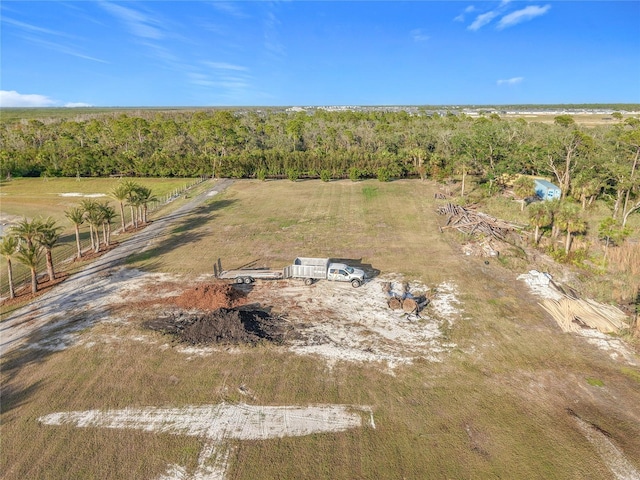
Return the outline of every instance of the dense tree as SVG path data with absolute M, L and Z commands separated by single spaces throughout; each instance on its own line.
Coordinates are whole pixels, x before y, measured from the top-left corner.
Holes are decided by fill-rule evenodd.
M 554 132 L 546 139 L 547 144 L 543 151 L 546 158 L 547 167 L 554 175 L 562 191 L 561 198 L 564 199 L 571 193 L 572 179 L 579 165 L 578 161 L 580 157 L 588 157 L 594 147 L 594 143 L 593 138 L 577 129 Z
M 624 132 L 621 136 L 621 141 L 628 149 L 631 161 L 627 162 L 627 167 L 630 163 L 630 168 L 628 177 L 629 181 L 622 184 L 625 191 L 624 195 L 623 214 L 623 221 L 622 225 L 625 226 L 629 215 L 634 212 L 640 209 L 640 202 L 631 205 L 630 200 L 635 197 L 636 199 L 640 193 L 640 181 L 638 181 L 638 172 L 640 156 L 640 125 L 636 125 L 632 130 Z
M 575 125 L 575 121 L 573 117 L 572 116 L 567 114 L 562 114 L 564 115 L 559 115 L 554 118 L 554 123 L 557 125 L 567 128 Z
M 521 176 L 514 183 L 514 193 L 522 199 L 521 206 L 521 212 L 524 208 L 525 202 L 526 197 L 531 197 L 535 195 L 535 186 L 534 181 L 531 177 Z
M 507 175 L 522 174 L 553 177 L 562 189 L 564 198 L 573 197 L 586 207 L 597 198 L 612 199 L 615 217 L 628 218 L 639 200 L 638 163 L 640 120 L 634 118 L 589 128 L 577 125 L 572 116 L 558 116 L 553 124 L 504 119 L 494 114 L 484 114 L 479 118 L 449 112 L 445 115 L 429 114 L 423 109 L 408 115 L 407 111 L 328 111 L 320 109 L 304 112 L 211 109 L 192 111 L 171 111 L 143 110 L 133 113 L 99 114 L 71 119 L 54 118 L 11 123 L 0 121 L 0 174 L 4 177 L 52 175 L 73 176 L 194 176 L 205 175 L 239 177 L 286 178 L 288 171 L 296 170 L 302 178 L 320 178 L 322 172 L 329 172 L 331 178 L 348 178 L 355 170 L 359 177 L 375 178 L 381 170 L 394 178 L 431 176 L 440 181 L 457 175 L 463 195 L 467 195 L 471 176 L 490 191 L 500 188 Z M 111 194 L 120 204 L 121 228 L 127 227 L 123 208 L 130 203 L 130 190 L 121 182 Z M 137 219 L 145 221 L 143 213 Z

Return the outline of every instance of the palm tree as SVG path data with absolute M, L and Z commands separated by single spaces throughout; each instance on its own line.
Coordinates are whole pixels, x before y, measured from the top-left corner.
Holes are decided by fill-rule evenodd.
M 123 233 L 126 228 L 124 209 L 125 202 L 127 202 L 131 191 L 135 189 L 137 185 L 135 182 L 128 180 L 124 182 L 119 184 L 111 193 L 112 197 L 119 202 L 121 221 L 121 227 Z M 133 224 L 133 218 L 132 221 Z
M 127 197 L 127 203 L 130 207 L 132 222 L 134 229 L 138 229 L 138 209 L 141 205 L 140 194 L 140 187 L 141 186 L 137 185 L 129 191 Z
M 81 201 L 81 205 L 80 206 L 84 212 L 86 221 L 89 225 L 90 229 L 91 249 L 97 252 L 96 241 L 94 235 L 94 231 L 96 227 L 96 223 L 94 223 L 90 220 L 95 220 L 96 217 L 95 212 L 98 208 L 98 203 L 93 200 L 86 199 Z M 96 234 L 97 237 L 97 231 Z
M 27 246 L 31 247 L 40 231 L 41 225 L 41 219 L 33 219 L 30 221 L 25 217 L 19 222 L 11 228 L 11 233 L 16 236 L 24 240 L 27 244 Z
M 586 223 L 582 218 L 580 214 L 580 208 L 578 205 L 571 203 L 564 203 L 559 211 L 557 215 L 559 227 L 567 232 L 565 243 L 565 253 L 568 254 L 570 250 L 572 241 L 572 235 L 578 233 L 586 231 Z
M 47 271 L 49 276 L 49 280 L 52 281 L 55 279 L 55 274 L 52 253 L 52 249 L 59 239 L 63 227 L 56 225 L 56 221 L 49 216 L 45 221 L 41 222 L 40 231 L 35 239 L 38 244 L 44 248 L 45 252 Z
M 607 217 L 600 222 L 598 232 L 599 238 L 605 241 L 604 259 L 606 262 L 609 246 L 612 245 L 619 245 L 630 235 L 631 229 L 627 227 L 623 227 L 619 221 L 612 217 Z
M 150 188 L 142 186 L 140 186 L 137 190 L 138 199 L 143 208 L 142 215 L 142 223 L 146 224 L 148 220 L 147 212 L 148 214 L 148 204 L 157 200 L 157 197 L 154 196 Z
M 86 212 L 86 219 L 90 226 L 91 233 L 92 239 L 92 248 L 96 254 L 99 252 L 100 246 L 99 229 L 102 224 L 104 220 L 102 211 L 96 203 L 96 207 Z M 95 240 L 93 235 L 95 234 Z
M 75 229 L 77 252 L 77 259 L 80 259 L 82 256 L 82 250 L 80 238 L 80 225 L 84 224 L 85 218 L 85 212 L 83 208 L 79 207 L 74 207 L 69 210 L 65 211 L 65 215 L 74 225 Z
M 541 238 L 540 229 L 549 226 L 552 221 L 551 213 L 545 203 L 538 202 L 530 205 L 528 209 L 530 223 L 535 227 L 534 238 L 534 242 L 537 246 Z
M 111 225 L 112 221 L 117 215 L 117 214 L 114 208 L 110 206 L 108 202 L 105 202 L 101 204 L 100 203 L 99 208 L 102 219 L 103 235 L 103 240 L 106 247 L 110 246 Z
M 30 246 L 28 243 L 21 243 L 18 248 L 17 257 L 19 261 L 30 269 L 31 273 L 31 289 L 34 294 L 38 292 L 37 271 L 37 267 L 41 257 L 42 249 L 40 245 L 32 243 Z
M 9 287 L 9 298 L 15 298 L 15 294 L 13 280 L 13 275 L 12 268 L 11 257 L 16 254 L 18 246 L 18 238 L 12 235 L 3 236 L 0 242 L 0 255 L 4 256 L 6 260 L 7 264 L 7 270 L 8 276 L 7 276 Z
M 551 220 L 551 226 L 552 228 L 551 235 L 553 239 L 556 239 L 561 229 L 559 223 L 559 214 L 562 204 L 558 198 L 553 200 L 545 200 L 544 204 L 546 208 L 549 213 Z

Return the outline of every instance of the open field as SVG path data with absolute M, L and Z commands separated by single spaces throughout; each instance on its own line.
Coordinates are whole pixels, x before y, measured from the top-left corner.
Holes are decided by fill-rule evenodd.
M 115 207 L 116 203 L 109 195 L 120 182 L 127 180 L 127 178 L 73 178 L 52 177 L 48 178 L 16 178 L 9 181 L 2 181 L 2 192 L 0 196 L 2 217 L 15 218 L 20 219 L 24 216 L 32 218 L 40 215 L 44 217 L 51 216 L 62 224 L 70 224 L 64 215 L 64 211 L 79 204 L 83 199 L 93 199 L 101 202 L 107 200 Z M 135 182 L 151 189 L 154 195 L 161 201 L 178 189 L 182 189 L 186 186 L 194 183 L 195 179 L 175 178 L 134 178 Z M 69 231 L 73 231 L 72 225 Z
M 175 222 L 142 251 L 130 257 L 125 268 L 105 271 L 50 319 L 49 327 L 28 337 L 25 347 L 2 357 L 2 445 L 0 467 L 6 479 L 39 478 L 154 479 L 158 478 L 295 479 L 410 479 L 441 478 L 638 479 L 640 474 L 640 359 L 633 346 L 613 337 L 593 338 L 562 332 L 523 281 L 513 272 L 497 261 L 462 255 L 454 234 L 440 233 L 435 183 L 414 181 L 378 182 L 238 181 Z M 189 346 L 143 327 L 144 322 L 181 310 L 175 300 L 187 289 L 210 284 L 214 261 L 219 257 L 226 269 L 257 261 L 256 266 L 283 267 L 297 256 L 327 256 L 353 259 L 368 267 L 372 279 L 360 289 L 322 281 L 307 288 L 290 280 L 258 283 L 243 289 L 248 304 L 257 303 L 283 316 L 300 336 L 285 344 Z M 432 301 L 416 320 L 386 309 L 380 282 L 384 280 L 430 293 Z M 227 407 L 231 417 L 256 418 L 264 433 L 222 433 L 195 423 L 205 410 L 214 425 Z M 296 418 L 285 435 L 266 435 L 264 428 L 282 423 L 270 414 L 278 406 L 289 406 Z M 318 428 L 298 427 L 299 415 L 318 421 Z M 176 424 L 174 413 L 187 423 Z

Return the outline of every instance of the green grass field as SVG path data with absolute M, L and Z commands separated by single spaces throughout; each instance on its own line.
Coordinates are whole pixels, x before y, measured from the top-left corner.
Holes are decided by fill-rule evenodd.
M 1 182 L 1 212 L 3 216 L 27 217 L 50 216 L 62 223 L 69 224 L 64 215 L 64 211 L 79 204 L 84 198 L 91 198 L 101 202 L 107 200 L 115 207 L 115 201 L 108 196 L 120 182 L 127 180 L 126 178 L 71 178 L 51 177 L 49 178 L 18 178 Z M 151 189 L 156 197 L 162 201 L 173 192 L 186 186 L 194 183 L 194 179 L 175 178 L 171 179 L 137 178 L 132 180 Z
M 117 202 L 109 196 L 118 183 L 128 179 L 112 178 L 107 179 L 89 178 L 17 178 L 9 181 L 2 181 L 0 188 L 0 214 L 2 218 L 1 234 L 10 229 L 10 225 L 24 218 L 50 217 L 56 220 L 58 225 L 63 227 L 60 240 L 53 250 L 55 263 L 60 263 L 74 257 L 76 250 L 74 225 L 65 217 L 65 211 L 77 206 L 85 199 L 91 199 L 100 202 L 108 202 L 119 213 Z M 180 199 L 169 204 L 165 204 L 168 197 L 193 185 L 198 180 L 181 178 L 165 179 L 131 179 L 151 189 L 158 201 L 149 207 L 153 210 L 158 210 L 158 214 L 164 214 L 180 203 Z M 29 273 L 25 267 L 14 259 L 13 264 L 15 281 L 19 284 L 27 280 Z M 0 260 L 0 295 L 6 295 L 8 291 L 6 272 L 6 261 L 3 256 Z M 90 248 L 90 242 L 88 228 L 86 224 L 81 227 L 81 241 L 84 249 Z M 121 220 L 119 214 L 114 221 L 113 230 L 119 229 Z M 125 221 L 130 223 L 130 213 L 128 207 L 125 212 Z M 69 265 L 61 265 L 59 270 L 67 270 Z M 117 241 L 118 237 L 114 235 L 113 240 Z
M 120 326 L 101 321 L 83 333 L 115 340 L 74 346 L 60 351 L 20 350 L 2 358 L 1 469 L 4 479 L 155 479 L 165 472 L 169 463 L 194 468 L 202 443 L 195 438 L 130 430 L 41 426 L 36 418 L 57 411 L 154 406 L 179 406 L 248 401 L 237 388 L 244 385 L 254 391 L 256 405 L 356 404 L 372 406 L 376 426 L 335 433 L 256 441 L 231 441 L 230 469 L 226 478 L 236 480 L 299 479 L 557 479 L 614 479 L 611 469 L 576 425 L 575 416 L 605 432 L 636 469 L 640 469 L 640 369 L 576 336 L 563 333 L 539 306 L 516 274 L 497 261 L 461 255 L 455 234 L 440 233 L 435 183 L 414 181 L 379 182 L 239 181 L 180 221 L 147 252 L 130 258 L 127 267 L 181 275 L 182 281 L 211 271 L 218 257 L 228 269 L 256 260 L 265 265 L 281 268 L 297 256 L 327 256 L 359 259 L 386 274 L 398 273 L 429 285 L 451 282 L 457 286 L 462 315 L 441 333 L 455 346 L 442 362 L 418 361 L 389 373 L 381 364 L 339 362 L 330 369 L 322 359 L 297 355 L 277 346 L 238 347 L 203 356 L 182 354 L 158 334 L 149 341 L 139 341 L 142 330 L 135 322 Z

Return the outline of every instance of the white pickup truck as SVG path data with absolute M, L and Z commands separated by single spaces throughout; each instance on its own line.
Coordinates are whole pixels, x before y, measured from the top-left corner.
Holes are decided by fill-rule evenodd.
M 333 262 L 328 258 L 319 258 L 299 257 L 294 260 L 292 265 L 287 266 L 282 270 L 254 269 L 224 270 L 218 274 L 218 278 L 234 280 L 238 284 L 242 283 L 251 284 L 257 279 L 272 279 L 295 278 L 304 279 L 305 285 L 311 285 L 316 280 L 323 279 L 334 281 L 350 282 L 353 287 L 360 287 L 364 282 L 365 278 L 365 274 L 363 270 L 352 267 L 346 264 Z
M 353 287 L 358 287 L 364 283 L 365 274 L 363 270 L 352 267 L 342 263 L 335 263 L 327 258 L 319 258 L 297 257 L 292 265 L 285 267 L 284 272 L 284 278 L 303 278 L 308 286 L 312 284 L 314 280 L 321 279 L 336 281 L 350 282 Z

